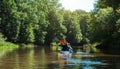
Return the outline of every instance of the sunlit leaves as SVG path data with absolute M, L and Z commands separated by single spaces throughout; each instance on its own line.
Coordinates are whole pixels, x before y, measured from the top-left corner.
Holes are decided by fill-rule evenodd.
M 90 26 L 91 24 L 91 30 L 90 28 L 91 31 L 89 32 L 92 32 L 92 36 L 94 40 L 101 41 L 105 39 L 106 39 L 112 35 L 115 28 L 115 22 L 116 24 L 115 20 L 115 16 L 114 12 L 112 8 L 108 7 L 108 8 L 101 9 L 97 12 L 98 13 L 93 16 L 95 17 L 91 17 L 94 19 L 92 20 Z
M 81 41 L 82 37 L 80 26 L 79 21 L 79 17 L 77 16 L 78 15 L 69 11 L 64 11 L 64 25 L 65 25 L 67 29 L 66 38 L 69 42 L 74 43 L 79 43 Z

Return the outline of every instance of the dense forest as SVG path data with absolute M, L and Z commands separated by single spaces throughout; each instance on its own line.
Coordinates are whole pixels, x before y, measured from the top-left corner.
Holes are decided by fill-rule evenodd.
M 0 41 L 6 41 L 14 43 L 23 43 L 27 44 L 32 43 L 38 45 L 48 45 L 52 42 L 53 42 L 55 37 L 59 38 L 60 39 L 65 39 L 71 43 L 71 44 L 75 44 L 80 45 L 86 43 L 91 43 L 91 44 L 96 43 L 96 42 L 100 44 L 96 47 L 103 48 L 120 49 L 120 4 L 120 0 L 115 0 L 117 1 L 111 0 L 97 0 L 94 5 L 94 9 L 90 12 L 87 12 L 79 9 L 74 11 L 66 10 L 63 8 L 59 2 L 59 0 L 0 0 Z

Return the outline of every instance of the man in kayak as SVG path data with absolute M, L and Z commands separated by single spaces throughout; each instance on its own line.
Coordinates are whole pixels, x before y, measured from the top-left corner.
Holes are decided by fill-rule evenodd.
M 61 44 L 62 48 L 61 52 L 62 51 L 69 51 L 70 53 L 74 52 L 72 50 L 71 44 L 70 46 L 70 42 L 69 44 L 66 40 L 66 42 L 62 40 L 61 41 L 62 46 Z

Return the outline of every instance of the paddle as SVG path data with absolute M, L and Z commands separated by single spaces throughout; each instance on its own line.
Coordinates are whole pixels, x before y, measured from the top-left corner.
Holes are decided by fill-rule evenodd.
M 63 46 L 65 44 L 65 40 L 63 39 L 61 39 L 61 40 L 56 37 L 53 39 L 56 41 L 60 41 L 60 42 Z

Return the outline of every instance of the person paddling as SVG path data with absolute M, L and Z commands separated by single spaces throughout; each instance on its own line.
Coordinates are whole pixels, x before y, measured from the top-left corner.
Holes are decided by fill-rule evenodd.
M 72 50 L 71 44 L 70 46 L 70 43 L 66 42 L 68 41 L 62 40 L 60 41 L 62 45 L 60 46 L 62 46 L 62 50 L 60 51 L 69 51 L 70 53 L 74 52 Z

